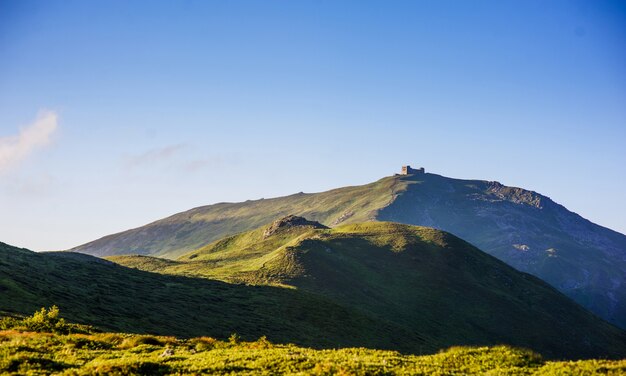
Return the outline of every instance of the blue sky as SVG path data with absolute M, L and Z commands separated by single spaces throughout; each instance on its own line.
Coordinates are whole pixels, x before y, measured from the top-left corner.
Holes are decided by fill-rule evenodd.
M 0 11 L 0 241 L 37 250 L 65 249 L 107 234 L 135 227 L 192 207 L 224 201 L 238 201 L 361 184 L 392 174 L 405 162 L 446 176 L 492 180 L 541 192 L 592 221 L 626 233 L 626 29 L 626 4 L 618 1 L 158 1 L 33 1 L 1 0 Z

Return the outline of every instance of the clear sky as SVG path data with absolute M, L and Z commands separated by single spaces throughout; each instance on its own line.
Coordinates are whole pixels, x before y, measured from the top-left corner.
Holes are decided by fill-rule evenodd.
M 211 1 L 59 1 L 0 0 L 0 241 L 37 250 L 64 249 L 198 206 L 224 201 L 239 201 L 367 183 L 392 174 L 406 162 L 446 176 L 492 180 L 541 192 L 594 222 L 624 233 L 626 229 L 626 7 L 625 1 Z

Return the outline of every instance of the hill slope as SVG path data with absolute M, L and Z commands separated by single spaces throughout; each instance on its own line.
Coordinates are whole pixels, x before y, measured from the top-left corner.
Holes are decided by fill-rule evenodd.
M 490 345 L 502 343 L 531 348 L 551 357 L 620 355 L 626 351 L 626 336 L 623 332 L 596 317 L 539 279 L 517 271 L 451 234 L 430 228 L 379 222 L 345 225 L 330 229 L 292 225 L 268 235 L 268 226 L 218 241 L 184 256 L 173 262 L 142 256 L 117 256 L 110 259 L 128 266 L 148 268 L 163 273 L 195 275 L 256 284 L 286 285 L 324 297 L 370 317 L 402 327 L 440 348 L 456 345 Z
M 40 254 L 0 243 L 0 312 L 12 314 L 28 314 L 44 306 L 58 305 L 65 317 L 76 322 L 94 325 L 106 330 L 181 336 L 196 336 L 207 335 L 219 338 L 226 338 L 236 332 L 245 339 L 256 339 L 264 335 L 275 342 L 287 342 L 316 347 L 333 347 L 360 346 L 411 351 L 422 346 L 433 352 L 435 348 L 404 328 L 379 320 L 333 302 L 326 298 L 291 289 L 262 286 L 235 285 L 204 279 L 164 275 L 125 268 L 111 262 L 85 255 L 64 252 Z
M 250 230 L 288 214 L 301 215 L 329 226 L 373 220 L 390 221 L 438 228 L 455 234 L 520 270 L 528 272 L 545 280 L 576 301 L 607 320 L 626 328 L 626 236 L 594 224 L 540 194 L 518 188 L 507 187 L 495 182 L 453 179 L 433 174 L 386 177 L 369 185 L 342 188 L 315 194 L 299 194 L 273 199 L 219 204 L 201 207 L 163 219 L 139 228 L 108 236 L 75 248 L 72 250 L 99 256 L 107 256 L 121 254 L 138 254 L 173 258 L 229 235 Z
M 495 182 L 455 180 L 431 174 L 409 176 L 404 181 L 409 185 L 393 202 L 378 213 L 377 219 L 439 228 L 453 233 L 519 270 L 538 276 L 593 312 L 609 321 L 626 328 L 626 236 L 595 224 L 566 209 L 545 196 L 518 188 L 507 187 Z

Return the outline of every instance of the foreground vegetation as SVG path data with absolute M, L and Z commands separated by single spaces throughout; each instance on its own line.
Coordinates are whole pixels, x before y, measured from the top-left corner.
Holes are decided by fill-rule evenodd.
M 208 337 L 181 339 L 170 337 L 113 333 L 96 333 L 91 327 L 69 324 L 58 317 L 58 310 L 54 307 L 48 311 L 44 309 L 25 319 L 6 318 L 0 321 L 0 373 L 7 374 L 123 375 L 196 374 L 246 374 L 377 375 L 435 375 L 476 374 L 539 375 L 599 374 L 616 375 L 626 373 L 626 361 L 591 360 L 572 362 L 558 362 L 544 361 L 541 356 L 531 351 L 504 346 L 490 347 L 456 347 L 428 356 L 406 355 L 393 351 L 372 350 L 363 348 L 349 348 L 330 350 L 317 350 L 290 345 L 273 344 L 263 337 L 255 341 L 243 341 L 235 334 L 227 342 Z

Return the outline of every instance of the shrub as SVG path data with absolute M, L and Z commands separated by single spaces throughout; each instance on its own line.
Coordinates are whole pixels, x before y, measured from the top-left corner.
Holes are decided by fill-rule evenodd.
M 228 340 L 231 345 L 235 345 L 241 342 L 241 337 L 236 333 L 232 333 L 234 334 L 231 334 Z
M 3 317 L 0 321 L 0 330 L 6 330 L 15 329 L 21 321 L 15 318 L 11 317 Z
M 162 375 L 169 374 L 171 370 L 168 365 L 158 363 L 149 361 L 125 360 L 113 360 L 111 361 L 94 365 L 84 370 L 84 374 L 97 375 Z
M 120 334 L 114 333 L 101 333 L 95 335 L 95 338 L 100 341 L 110 344 L 112 346 L 117 346 L 121 344 L 124 340 L 124 336 Z
M 107 350 L 112 348 L 114 346 L 109 342 L 103 341 L 95 338 L 91 336 L 83 335 L 74 335 L 65 337 L 64 341 L 66 345 L 72 348 L 78 349 L 99 350 Z
M 0 330 L 14 329 L 26 331 L 54 333 L 59 334 L 82 333 L 90 333 L 92 329 L 91 327 L 83 325 L 71 324 L 66 323 L 64 319 L 59 317 L 59 309 L 57 306 L 53 306 L 48 309 L 42 308 L 31 316 L 20 320 L 12 317 L 6 317 L 0 320 Z
M 43 370 L 49 373 L 52 371 L 60 371 L 67 367 L 64 363 L 41 357 L 39 354 L 23 353 L 5 359 L 0 362 L 0 371 L 10 373 L 33 373 L 33 370 Z
M 159 346 L 163 346 L 163 343 L 157 338 L 153 336 L 142 336 L 136 335 L 125 339 L 118 347 L 122 349 L 126 349 L 136 347 L 142 345 Z
M 28 330 L 38 332 L 49 332 L 63 334 L 67 334 L 69 331 L 64 319 L 59 318 L 59 310 L 57 306 L 52 306 L 47 310 L 43 308 L 36 312 L 30 317 L 24 319 L 23 323 Z
M 219 342 L 215 339 L 210 337 L 198 337 L 190 340 L 189 339 L 189 344 L 198 352 L 207 351 L 212 349 L 216 347 L 216 346 Z
M 246 347 L 252 349 L 268 349 L 273 347 L 272 343 L 268 340 L 266 336 L 261 336 L 257 341 L 248 343 Z

